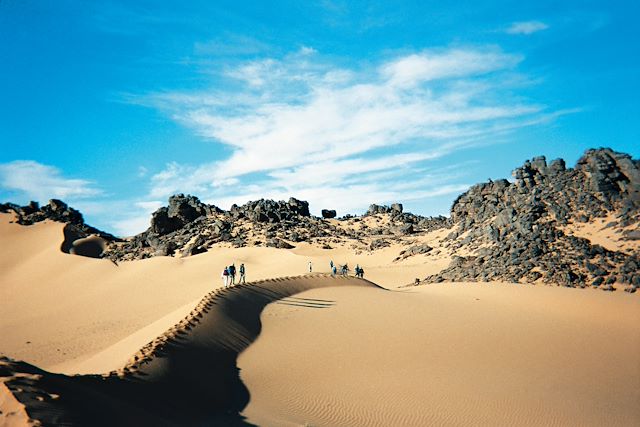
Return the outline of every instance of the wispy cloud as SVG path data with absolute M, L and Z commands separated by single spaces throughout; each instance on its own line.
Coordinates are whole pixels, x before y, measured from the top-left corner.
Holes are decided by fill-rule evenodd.
M 80 179 L 63 178 L 61 171 L 55 167 L 28 160 L 18 160 L 8 163 L 0 164 L 0 187 L 5 191 L 22 200 L 29 199 L 39 201 L 45 201 L 51 198 L 68 199 L 80 199 L 98 195 L 103 192 L 94 186 L 92 182 Z
M 312 48 L 306 47 L 281 58 L 264 58 L 243 62 L 222 71 L 221 77 L 225 83 L 216 89 L 191 92 L 165 92 L 132 98 L 131 101 L 163 110 L 172 119 L 230 150 L 228 158 L 199 164 L 171 163 L 150 178 L 148 199 L 161 200 L 176 192 L 190 192 L 222 207 L 261 197 L 284 198 L 292 195 L 310 200 L 317 210 L 332 206 L 345 212 L 361 209 L 372 202 L 429 198 L 465 189 L 458 172 L 434 170 L 431 174 L 417 174 L 432 162 L 455 151 L 485 143 L 493 137 L 550 120 L 562 113 L 547 110 L 544 105 L 528 101 L 517 93 L 519 85 L 531 81 L 516 70 L 524 57 L 492 47 L 427 50 L 390 58 L 373 65 L 337 66 Z
M 281 60 L 269 59 L 253 61 L 228 72 L 226 77 L 242 83 L 243 91 L 230 93 L 203 94 L 168 93 L 158 95 L 150 102 L 169 111 L 172 117 L 206 137 L 231 147 L 234 155 L 228 160 L 235 165 L 230 171 L 221 166 L 208 179 L 213 181 L 230 175 L 235 176 L 354 156 L 378 148 L 393 146 L 409 140 L 421 139 L 427 147 L 438 141 L 481 134 L 488 124 L 518 119 L 540 112 L 543 107 L 515 102 L 490 104 L 482 98 L 499 88 L 497 82 L 485 81 L 480 86 L 465 80 L 483 77 L 511 69 L 523 58 L 491 49 L 482 51 L 454 49 L 442 52 L 427 51 L 390 60 L 371 70 L 355 70 L 332 67 L 314 60 L 315 54 L 296 54 Z
M 539 21 L 526 21 L 522 22 L 515 22 L 510 25 L 505 31 L 506 33 L 511 34 L 522 34 L 527 35 L 548 29 L 549 25 L 543 22 Z

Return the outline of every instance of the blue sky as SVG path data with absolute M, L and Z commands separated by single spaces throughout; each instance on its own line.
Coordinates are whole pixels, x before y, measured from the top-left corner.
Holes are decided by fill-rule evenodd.
M 307 1 L 246 2 L 238 1 L 62 1 L 2 0 L 0 12 L 0 200 L 21 203 L 59 197 L 82 211 L 88 223 L 123 236 L 142 231 L 148 226 L 149 214 L 176 192 L 190 193 L 224 208 L 260 198 L 287 199 L 290 195 L 310 201 L 313 213 L 325 208 L 336 208 L 340 214 L 363 212 L 370 203 L 402 202 L 409 211 L 429 215 L 446 214 L 456 196 L 471 184 L 489 179 L 509 178 L 511 170 L 532 156 L 563 157 L 572 166 L 586 148 L 606 146 L 640 157 L 640 3 L 636 1 L 421 1 L 411 2 Z

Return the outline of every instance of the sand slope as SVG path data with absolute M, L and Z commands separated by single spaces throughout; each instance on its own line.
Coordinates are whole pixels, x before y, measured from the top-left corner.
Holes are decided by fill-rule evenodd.
M 184 259 L 164 257 L 115 265 L 109 261 L 64 254 L 60 247 L 65 238 L 62 223 L 42 223 L 27 227 L 10 224 L 10 216 L 0 214 L 0 355 L 11 357 L 0 359 L 0 425 L 27 425 L 41 419 L 45 425 L 306 425 L 343 426 L 378 425 L 559 425 L 628 426 L 640 424 L 640 296 L 620 293 L 512 284 L 442 284 L 396 289 L 447 265 L 449 254 L 417 256 L 395 263 L 400 247 L 355 255 L 349 247 L 322 250 L 302 243 L 290 251 L 270 248 L 216 248 L 204 254 Z M 328 260 L 363 264 L 370 279 L 391 291 L 359 279 L 332 278 L 320 273 L 305 275 L 309 259 L 316 270 L 328 271 Z M 252 284 L 221 290 L 220 269 L 232 261 L 246 263 Z M 437 247 L 438 232 L 421 238 Z M 302 275 L 284 279 L 267 278 Z
M 335 277 L 320 275 L 311 275 L 293 278 L 273 279 L 210 292 L 185 319 L 136 353 L 128 364 L 121 369 L 104 376 L 95 375 L 71 376 L 50 373 L 23 362 L 16 362 L 6 358 L 0 358 L 0 383 L 4 384 L 0 402 L 9 402 L 0 409 L 0 417 L 7 413 L 20 413 L 7 391 L 24 407 L 31 418 L 49 424 L 79 425 L 205 425 L 221 423 L 225 425 L 244 425 L 243 419 L 239 414 L 249 401 L 249 392 L 238 376 L 237 356 L 254 341 L 261 331 L 260 312 L 271 302 L 280 301 L 300 307 L 320 307 L 326 305 L 316 300 L 291 297 L 296 294 L 312 288 L 337 286 L 357 286 L 381 289 L 368 281 L 351 277 Z
M 359 288 L 318 289 L 298 296 L 332 302 L 331 308 L 309 309 L 276 304 L 263 311 L 263 333 L 239 358 L 240 376 L 251 393 L 251 401 L 242 414 L 257 425 L 322 425 L 326 426 L 393 425 L 485 425 L 632 426 L 640 421 L 640 302 L 623 294 L 608 294 L 561 288 L 504 284 L 439 284 L 385 292 Z
M 448 264 L 447 258 L 415 257 L 400 263 L 392 262 L 402 248 L 392 247 L 370 254 L 356 255 L 347 247 L 325 250 L 301 243 L 292 251 L 261 247 L 233 248 L 217 247 L 206 253 L 186 258 L 160 257 L 116 265 L 107 260 L 74 256 L 61 252 L 61 246 L 66 238 L 63 223 L 47 222 L 24 226 L 10 223 L 12 216 L 0 213 L 0 353 L 60 373 L 102 373 L 118 368 L 133 352 L 178 321 L 208 292 L 223 286 L 219 275 L 225 265 L 245 263 L 249 280 L 305 274 L 312 260 L 314 272 L 328 272 L 330 259 L 337 264 L 348 262 L 352 269 L 358 262 L 366 268 L 366 277 L 386 287 L 395 287 L 436 272 Z M 119 344 L 123 351 L 117 359 L 96 358 L 97 354 Z M 133 343 L 120 343 L 144 328 L 148 330 Z
M 4 360 L 0 362 L 0 379 L 32 418 L 71 425 L 200 425 L 205 422 L 223 425 L 550 425 L 635 426 L 640 418 L 640 369 L 636 359 L 640 348 L 638 299 L 622 295 L 507 284 L 465 284 L 424 286 L 403 291 L 388 291 L 356 278 L 333 278 L 319 275 L 271 280 L 210 292 L 184 320 L 138 352 L 124 368 L 105 377 L 92 375 L 70 377 L 48 373 L 30 365 Z

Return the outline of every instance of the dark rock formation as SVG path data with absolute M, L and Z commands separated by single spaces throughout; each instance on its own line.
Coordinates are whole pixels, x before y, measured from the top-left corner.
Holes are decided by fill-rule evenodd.
M 220 211 L 217 207 L 204 204 L 198 198 L 188 195 L 179 194 L 170 197 L 168 207 L 162 207 L 152 214 L 151 223 L 151 231 L 158 235 L 165 235 L 175 231 L 194 221 L 200 217 L 210 214 L 214 211 Z
M 85 224 L 82 214 L 78 211 L 70 207 L 65 203 L 56 199 L 50 199 L 47 205 L 40 207 L 38 203 L 33 201 L 25 206 L 21 206 L 11 203 L 0 204 L 0 213 L 14 213 L 16 216 L 16 223 L 28 226 L 42 221 L 49 220 L 73 225 L 73 232 L 82 237 L 86 237 L 93 234 L 109 241 L 119 240 L 112 235 Z
M 65 226 L 63 230 L 64 239 L 60 247 L 61 251 L 66 253 L 93 258 L 101 258 L 106 242 L 104 238 L 88 233 L 76 225 L 68 223 Z
M 463 248 L 475 250 L 476 256 L 456 257 L 447 269 L 426 279 L 427 282 L 505 280 L 515 282 L 532 282 L 538 280 L 572 287 L 618 283 L 632 284 L 638 275 L 638 254 L 607 250 L 583 238 L 565 234 L 561 228 L 575 222 L 586 222 L 613 212 L 617 214 L 620 227 L 638 224 L 640 177 L 639 162 L 626 155 L 608 149 L 588 150 L 573 169 L 567 169 L 563 160 L 556 160 L 547 165 L 545 157 L 537 157 L 512 172 L 516 183 L 500 180 L 476 185 L 457 198 L 451 209 L 451 222 L 458 228 L 448 236 L 452 249 Z
M 376 250 L 389 245 L 388 241 L 381 239 L 370 245 L 361 241 L 365 237 L 372 237 L 375 241 L 380 235 L 391 236 L 401 236 L 430 231 L 447 226 L 448 221 L 445 217 L 429 218 L 403 212 L 402 205 L 396 203 L 391 207 L 379 206 L 375 212 L 385 215 L 390 215 L 392 224 L 389 228 L 373 229 L 363 228 L 359 231 L 334 225 L 310 215 L 308 202 L 292 198 L 287 201 L 259 200 L 249 202 L 241 206 L 234 205 L 227 211 L 203 203 L 195 197 L 180 194 L 170 198 L 168 206 L 160 208 L 152 214 L 151 225 L 148 230 L 126 241 L 108 245 L 103 255 L 117 261 L 139 259 L 155 256 L 190 256 L 205 252 L 214 245 L 225 244 L 235 247 L 250 245 L 261 245 L 284 249 L 293 248 L 290 242 L 312 242 L 324 247 L 330 242 L 351 241 L 359 242 L 364 250 Z M 335 210 L 322 210 L 323 218 L 335 217 Z M 349 216 L 339 220 L 356 222 L 361 219 Z
M 322 218 L 328 219 L 335 218 L 337 214 L 335 210 L 332 210 L 322 209 L 321 214 Z

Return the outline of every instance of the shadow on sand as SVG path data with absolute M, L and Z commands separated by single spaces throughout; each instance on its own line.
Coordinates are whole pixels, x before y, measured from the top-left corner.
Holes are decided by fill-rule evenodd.
M 135 425 L 251 426 L 240 414 L 250 401 L 249 391 L 241 380 L 237 361 L 239 354 L 255 341 L 261 331 L 260 315 L 267 305 L 274 302 L 299 307 L 319 309 L 332 307 L 336 301 L 293 297 L 297 293 L 314 288 L 351 285 L 355 286 L 380 287 L 364 279 L 312 275 L 289 278 L 276 279 L 236 286 L 211 292 L 201 301 L 188 317 L 139 351 L 123 369 L 103 376 L 97 375 L 68 376 L 46 372 L 32 365 L 4 358 L 0 359 L 0 378 L 16 400 L 24 405 L 30 417 L 48 425 L 94 426 Z

